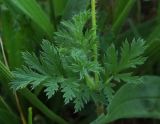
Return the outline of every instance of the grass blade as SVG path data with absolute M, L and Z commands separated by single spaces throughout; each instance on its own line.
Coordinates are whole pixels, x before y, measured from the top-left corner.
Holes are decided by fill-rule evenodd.
M 22 61 L 21 62 L 21 58 L 20 49 L 22 48 L 22 44 L 19 39 L 19 37 L 15 31 L 14 29 L 13 31 L 13 25 L 14 21 L 13 17 L 10 12 L 11 11 L 6 10 L 2 10 L 1 17 L 2 25 L 1 29 L 2 27 L 2 41 L 5 47 L 4 50 L 6 47 L 6 52 L 8 57 L 7 60 L 8 58 L 8 63 L 11 69 L 14 67 L 16 67 L 20 65 Z
M 107 115 L 102 117 L 98 122 L 98 123 L 99 124 L 104 124 L 112 122 L 112 121 L 124 118 L 155 118 L 160 119 L 160 94 L 159 90 L 160 86 L 160 77 L 156 76 L 145 76 L 144 75 L 143 80 L 144 83 L 136 85 L 134 84 L 127 84 L 121 87 L 120 89 L 115 95 L 111 103 L 109 104 L 108 109 L 108 113 Z M 93 124 L 97 124 L 97 123 L 93 123 Z
M 54 5 L 55 13 L 56 16 L 62 16 L 64 12 L 65 7 L 68 1 L 68 0 L 63 1 L 65 0 L 52 0 Z
M 45 32 L 50 36 L 52 36 L 52 35 L 54 31 L 54 27 L 53 26 L 49 20 L 49 18 L 44 12 L 35 0 L 6 0 L 9 2 L 15 6 L 15 7 L 20 9 L 23 13 L 32 19 L 35 23 L 41 27 L 44 31 Z M 53 19 L 52 21 L 54 21 Z
M 124 4 L 124 0 L 119 0 L 118 1 L 119 5 L 118 3 L 117 8 L 115 11 L 115 16 L 114 14 L 115 18 L 114 16 L 115 21 L 113 22 L 112 31 L 115 33 L 117 33 L 120 29 L 122 25 L 123 25 L 125 20 L 134 4 L 135 4 L 136 0 L 125 0 L 126 1 Z
M 19 124 L 19 120 L 12 114 L 8 111 L 4 109 L 1 109 L 0 107 L 0 123 L 3 124 Z

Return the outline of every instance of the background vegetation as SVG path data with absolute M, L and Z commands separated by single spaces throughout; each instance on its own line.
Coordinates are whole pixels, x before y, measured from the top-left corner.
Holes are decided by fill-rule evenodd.
M 44 93 L 40 91 L 36 91 L 32 92 L 27 89 L 22 90 L 16 93 L 13 93 L 9 85 L 10 80 L 13 78 L 9 70 L 15 70 L 15 68 L 20 67 L 24 63 L 20 52 L 25 51 L 35 52 L 38 56 L 38 51 L 41 49 L 40 46 L 42 39 L 47 39 L 54 42 L 54 32 L 56 32 L 59 27 L 60 21 L 71 19 L 72 16 L 90 8 L 90 0 L 16 0 L 0 0 L 0 41 L 2 50 L 0 53 L 0 96 L 0 123 L 5 124 L 15 124 L 26 123 L 31 124 L 33 119 L 33 124 L 50 124 L 55 122 L 64 124 L 66 119 L 70 123 L 76 123 L 83 124 L 88 123 L 96 119 L 96 112 L 93 111 L 94 107 L 92 103 L 89 103 L 85 109 L 78 113 L 74 113 L 73 104 L 64 105 L 61 93 L 56 94 L 54 97 L 48 100 Z M 106 50 L 107 46 L 113 43 L 118 47 L 126 38 L 130 41 L 134 38 L 144 38 L 149 46 L 145 52 L 145 56 L 149 56 L 144 65 L 135 70 L 134 73 L 138 75 L 153 75 L 145 78 L 146 86 L 136 90 L 136 95 L 134 91 L 127 91 L 128 87 L 132 86 L 127 85 L 118 91 L 120 93 L 116 97 L 121 99 L 126 92 L 133 92 L 134 96 L 124 97 L 128 100 L 129 98 L 143 98 L 138 94 L 146 94 L 154 96 L 155 100 L 150 99 L 144 104 L 142 108 L 138 110 L 139 115 L 136 111 L 136 106 L 132 106 L 132 112 L 124 111 L 123 107 L 119 108 L 120 113 L 114 114 L 115 117 L 111 117 L 111 121 L 113 121 L 122 118 L 138 117 L 145 118 L 147 117 L 152 118 L 160 118 L 160 95 L 159 91 L 160 85 L 160 51 L 160 0 L 97 0 L 97 15 L 98 35 L 100 38 L 100 46 L 102 50 Z M 158 124 L 160 121 L 153 119 L 148 120 L 144 119 L 123 119 L 116 122 L 112 122 L 116 124 L 121 123 L 131 123 L 135 124 L 140 123 Z M 115 106 L 111 106 L 111 108 L 117 106 L 119 102 L 123 103 L 123 100 L 115 99 Z M 124 106 L 128 109 L 131 107 L 126 105 Z M 122 116 L 121 112 L 128 113 L 123 115 Z M 137 113 L 135 114 L 128 115 L 129 113 Z M 136 101 L 131 101 L 133 105 Z M 125 93 L 122 92 L 126 87 Z M 143 102 L 139 99 L 140 104 Z M 64 120 L 60 118 L 61 116 Z

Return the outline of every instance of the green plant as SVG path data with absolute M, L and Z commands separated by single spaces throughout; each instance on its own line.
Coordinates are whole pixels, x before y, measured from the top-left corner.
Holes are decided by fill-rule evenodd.
M 107 110 L 108 110 L 107 116 L 103 114 L 93 122 L 91 123 L 94 124 L 104 124 L 109 123 L 115 120 L 117 120 L 123 118 L 151 118 L 160 119 L 160 110 L 159 106 L 160 102 L 160 95 L 159 91 L 160 85 L 160 78 L 157 76 L 143 76 L 142 81 L 143 83 L 137 85 L 133 84 L 126 84 L 119 89 L 115 95 L 112 101 L 109 105 Z M 142 92 L 143 90 L 143 94 Z
M 93 101 L 97 107 L 97 115 L 105 112 L 104 108 L 111 102 L 114 94 L 114 90 L 113 85 L 118 82 L 133 83 L 141 83 L 141 77 L 137 76 L 133 76 L 132 69 L 138 66 L 143 64 L 146 59 L 142 55 L 147 47 L 146 46 L 144 40 L 140 39 L 135 39 L 130 43 L 126 40 L 122 45 L 120 49 L 115 47 L 113 44 L 108 47 L 106 53 L 102 55 L 99 55 L 98 39 L 96 33 L 95 9 L 95 4 L 93 1 L 92 16 L 92 28 L 84 27 L 91 16 L 90 12 L 82 12 L 78 15 L 75 15 L 72 20 L 66 21 L 61 22 L 61 26 L 59 30 L 55 34 L 55 45 L 45 40 L 43 41 L 41 46 L 42 50 L 38 58 L 35 54 L 31 54 L 27 52 L 23 53 L 23 57 L 25 61 L 26 65 L 22 69 L 18 69 L 13 72 L 15 77 L 11 84 L 14 91 L 25 88 L 29 86 L 34 89 L 40 86 L 45 88 L 46 95 L 50 98 L 58 91 L 62 91 L 65 104 L 72 102 L 76 105 L 74 107 L 76 112 L 80 111 L 89 101 Z M 99 58 L 103 59 L 100 62 Z
M 67 123 L 66 120 L 70 123 L 88 123 L 96 119 L 96 114 L 101 116 L 97 120 L 93 122 L 98 124 L 109 123 L 115 120 L 123 118 L 159 118 L 159 77 L 150 76 L 144 77 L 139 75 L 150 74 L 159 74 L 155 66 L 158 67 L 159 53 L 159 6 L 156 12 L 157 15 L 143 21 L 144 12 L 142 14 L 143 5 L 141 1 L 131 0 L 104 0 L 98 1 L 97 6 L 98 12 L 96 21 L 95 0 L 30 0 L 26 2 L 22 0 L 0 0 L 0 10 L 1 14 L 0 18 L 1 22 L 0 29 L 4 43 L 4 49 L 1 53 L 7 56 L 5 62 L 6 68 L 0 61 L 0 91 L 1 98 L 0 103 L 0 123 L 14 123 L 18 124 L 22 118 L 17 116 L 22 112 L 17 111 L 13 94 L 7 83 L 12 81 L 12 87 L 18 95 L 24 114 L 24 119 L 27 120 L 26 116 L 28 112 L 28 123 L 36 123 L 35 118 L 40 114 L 40 119 L 45 120 L 44 124 L 47 123 Z M 13 70 L 21 65 L 22 61 L 20 51 L 30 51 L 22 53 L 25 61 L 25 66 L 14 71 L 14 76 L 6 66 Z M 91 1 L 91 12 L 85 11 L 89 6 L 89 1 Z M 41 48 L 38 47 L 42 38 L 49 39 L 42 42 Z M 31 109 L 27 112 L 28 106 L 33 106 L 33 116 Z M 142 56 L 149 56 L 145 65 L 141 66 L 147 58 Z M 137 37 L 143 37 L 148 42 L 145 42 Z M 72 105 L 74 105 L 76 113 L 71 110 Z M 69 21 L 63 21 L 59 26 L 59 22 L 64 19 Z M 78 117 L 73 121 L 72 115 Z M 62 98 L 67 105 L 63 106 Z M 53 42 L 48 41 L 52 41 L 53 33 L 55 33 Z M 130 40 L 123 41 L 126 37 Z M 43 89 L 49 99 L 46 98 Z M 34 50 L 34 54 L 29 52 Z M 90 114 L 92 109 L 94 113 Z M 134 36 L 135 39 L 131 40 Z M 27 122 L 21 122 L 24 124 Z

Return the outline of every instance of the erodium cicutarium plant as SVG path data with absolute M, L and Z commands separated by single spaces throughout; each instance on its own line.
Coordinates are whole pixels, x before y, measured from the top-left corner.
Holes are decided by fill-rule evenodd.
M 145 62 L 146 58 L 142 56 L 146 48 L 145 41 L 142 39 L 133 39 L 132 43 L 125 40 L 120 48 L 118 48 L 113 44 L 108 46 L 104 54 L 100 55 L 99 39 L 96 32 L 95 8 L 93 3 L 92 7 L 92 11 L 85 11 L 78 14 L 74 16 L 71 20 L 63 21 L 62 20 L 61 25 L 54 37 L 55 41 L 54 43 L 44 40 L 41 45 L 42 50 L 40 51 L 40 55 L 37 57 L 35 53 L 24 52 L 23 56 L 25 63 L 23 67 L 14 71 L 14 75 L 15 77 L 11 84 L 12 89 L 15 91 L 29 86 L 31 89 L 35 89 L 40 86 L 43 87 L 47 97 L 50 98 L 57 92 L 63 92 L 64 103 L 67 104 L 73 102 L 74 106 L 75 112 L 81 111 L 88 102 L 93 102 L 97 108 L 97 113 L 101 113 L 105 112 L 108 103 L 112 102 L 112 98 L 114 95 L 114 87 L 118 82 L 125 83 L 141 83 L 141 77 L 133 75 L 132 70 Z M 92 27 L 86 25 L 92 19 Z

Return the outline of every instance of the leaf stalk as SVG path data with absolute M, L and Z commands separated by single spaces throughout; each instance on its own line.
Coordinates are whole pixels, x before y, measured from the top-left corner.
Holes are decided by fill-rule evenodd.
M 92 28 L 94 31 L 94 36 L 98 37 L 97 36 L 97 31 L 96 33 L 97 28 L 96 21 L 96 0 L 91 0 L 91 8 L 92 22 Z M 98 50 L 97 45 L 98 47 L 98 42 L 96 42 L 94 46 L 93 53 L 94 51 L 93 55 L 94 53 L 94 61 L 97 62 L 98 60 Z M 97 88 L 99 84 L 99 78 L 98 73 L 95 73 L 95 82 Z

